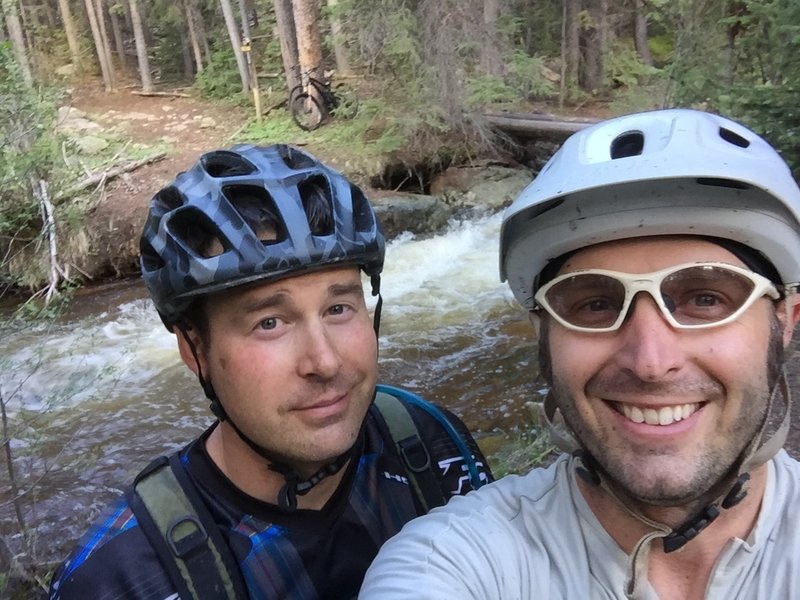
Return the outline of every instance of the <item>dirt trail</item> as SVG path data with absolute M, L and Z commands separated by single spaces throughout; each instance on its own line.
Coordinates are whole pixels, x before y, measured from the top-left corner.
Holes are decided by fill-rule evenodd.
M 138 267 L 133 259 L 138 253 L 138 238 L 146 213 L 147 204 L 154 193 L 174 178 L 177 173 L 190 167 L 202 152 L 232 145 L 236 134 L 248 117 L 242 110 L 217 105 L 195 98 L 154 96 L 150 97 L 133 94 L 129 88 L 107 94 L 97 83 L 89 82 L 78 87 L 73 91 L 71 104 L 104 128 L 112 129 L 131 142 L 152 145 L 167 141 L 172 149 L 166 158 L 109 181 L 88 223 L 90 235 L 95 241 L 98 265 L 87 264 L 87 268 L 110 271 L 107 275 L 121 276 L 135 273 Z

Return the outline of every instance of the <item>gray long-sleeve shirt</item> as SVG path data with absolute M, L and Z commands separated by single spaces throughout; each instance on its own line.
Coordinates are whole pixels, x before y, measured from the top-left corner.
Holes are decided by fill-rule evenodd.
M 455 498 L 450 504 L 406 525 L 402 532 L 385 544 L 367 573 L 359 598 L 365 600 L 433 599 L 438 600 L 623 599 L 628 557 L 605 531 L 578 491 L 570 458 L 565 455 L 547 469 L 536 469 L 524 476 L 510 476 L 465 497 Z M 732 539 L 720 555 L 706 591 L 706 598 L 725 600 L 800 598 L 800 464 L 782 451 L 769 463 L 767 484 L 758 521 L 747 540 Z M 655 590 L 645 582 L 641 600 L 657 600 Z

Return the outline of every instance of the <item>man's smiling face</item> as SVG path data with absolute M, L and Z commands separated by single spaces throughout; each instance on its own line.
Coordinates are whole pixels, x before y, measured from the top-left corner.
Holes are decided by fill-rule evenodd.
M 734 322 L 708 329 L 682 330 L 672 328 L 649 295 L 639 293 L 619 330 L 601 333 L 575 332 L 548 318 L 545 350 L 552 374 L 552 388 L 563 416 L 583 446 L 589 450 L 613 483 L 644 506 L 677 506 L 701 500 L 729 471 L 763 423 L 769 394 L 768 359 L 771 344 L 783 345 L 772 301 L 762 296 Z M 720 262 L 744 268 L 744 263 L 722 247 L 695 237 L 649 237 L 605 243 L 583 249 L 569 258 L 559 273 L 588 269 L 605 269 L 630 273 L 647 273 L 688 262 Z

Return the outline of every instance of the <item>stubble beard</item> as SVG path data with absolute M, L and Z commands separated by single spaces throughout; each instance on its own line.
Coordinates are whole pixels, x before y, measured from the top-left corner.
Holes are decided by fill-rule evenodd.
M 680 507 L 683 513 L 692 513 L 706 506 L 727 491 L 737 477 L 746 450 L 768 417 L 770 395 L 782 371 L 784 353 L 781 328 L 776 317 L 772 319 L 765 376 L 745 387 L 742 392 L 740 412 L 728 431 L 717 432 L 717 442 L 702 441 L 692 462 L 683 461 L 657 448 L 632 446 L 624 439 L 611 444 L 589 425 L 581 415 L 567 385 L 556 377 L 549 359 L 548 352 L 540 347 L 540 366 L 543 373 L 549 375 L 552 394 L 568 426 L 585 450 L 591 454 L 602 478 L 612 487 L 620 492 L 637 508 L 643 512 L 652 507 Z M 657 392 L 653 385 L 643 381 L 627 379 L 623 381 L 589 381 L 585 389 L 613 389 L 622 385 L 628 393 L 640 392 L 650 394 Z M 724 387 L 718 382 L 707 380 L 683 384 L 711 393 L 716 389 L 725 403 Z M 676 398 L 676 390 L 663 386 L 662 392 Z M 539 341 L 547 347 L 547 332 Z

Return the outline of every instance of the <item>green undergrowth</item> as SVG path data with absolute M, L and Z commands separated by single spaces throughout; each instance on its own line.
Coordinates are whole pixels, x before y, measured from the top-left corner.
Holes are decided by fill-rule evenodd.
M 378 172 L 385 157 L 403 146 L 405 140 L 389 125 L 378 116 L 380 111 L 375 101 L 363 101 L 359 107 L 358 115 L 350 119 L 331 118 L 316 130 L 308 132 L 300 129 L 292 120 L 287 110 L 282 108 L 271 111 L 261 122 L 251 119 L 236 136 L 235 142 L 246 142 L 259 144 L 290 143 L 307 149 L 327 162 L 357 179 L 359 174 Z
M 548 465 L 558 455 L 558 451 L 551 441 L 547 429 L 538 422 L 538 404 L 530 402 L 526 404 L 531 413 L 531 418 L 524 426 L 507 433 L 503 432 L 499 435 L 492 436 L 491 440 L 481 441 L 480 445 L 486 455 L 493 473 L 496 478 L 511 474 L 524 474 L 534 468 Z

